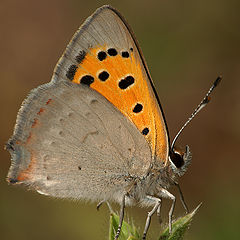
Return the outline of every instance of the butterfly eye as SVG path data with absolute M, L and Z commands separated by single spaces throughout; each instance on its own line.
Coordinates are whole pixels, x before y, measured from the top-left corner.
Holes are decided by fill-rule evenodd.
M 176 167 L 177 168 L 181 168 L 184 164 L 184 162 L 183 155 L 182 155 L 178 152 L 174 150 L 170 152 L 170 156 L 171 160 L 174 164 Z

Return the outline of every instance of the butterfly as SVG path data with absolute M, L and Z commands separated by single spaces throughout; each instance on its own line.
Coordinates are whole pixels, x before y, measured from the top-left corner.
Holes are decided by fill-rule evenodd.
M 115 240 L 119 237 L 123 220 L 125 206 L 138 204 L 143 207 L 153 207 L 147 218 L 142 238 L 146 239 L 151 217 L 155 212 L 160 213 L 162 198 L 169 198 L 172 202 L 169 217 L 169 229 L 171 233 L 172 216 L 175 204 L 175 196 L 168 191 L 169 187 L 175 185 L 180 189 L 177 181 L 178 177 L 184 174 L 191 160 L 191 155 L 188 145 L 185 151 L 176 150 L 175 144 L 170 145 L 168 130 L 162 108 L 141 50 L 131 29 L 120 13 L 112 7 L 107 5 L 96 10 L 84 23 L 74 35 L 56 66 L 51 81 L 32 90 L 29 95 L 24 101 L 19 111 L 13 135 L 5 146 L 11 155 L 11 165 L 7 178 L 8 182 L 14 184 L 22 184 L 42 194 L 59 198 L 80 199 L 103 202 L 108 201 L 116 201 L 121 205 L 119 227 L 116 233 Z M 196 112 L 209 101 L 208 96 L 211 90 Z M 181 201 L 187 211 L 187 207 L 180 190 Z

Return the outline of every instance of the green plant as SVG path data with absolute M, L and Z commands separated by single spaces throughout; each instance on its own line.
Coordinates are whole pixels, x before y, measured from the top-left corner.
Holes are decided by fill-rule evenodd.
M 168 227 L 162 231 L 158 240 L 182 240 L 186 231 L 189 227 L 194 215 L 195 215 L 201 204 L 198 207 L 190 213 L 184 216 L 179 218 L 175 221 L 173 222 L 172 227 L 172 231 L 170 235 L 169 233 L 169 229 Z M 123 223 L 121 231 L 119 238 L 119 240 L 141 240 L 141 236 L 138 231 L 134 224 L 130 224 L 124 221 L 123 222 Z M 119 216 L 113 212 L 110 215 L 109 240 L 114 240 L 114 237 L 118 227 L 119 221 Z

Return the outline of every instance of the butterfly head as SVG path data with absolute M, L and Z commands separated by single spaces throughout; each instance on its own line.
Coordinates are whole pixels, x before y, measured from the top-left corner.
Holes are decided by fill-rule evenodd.
M 188 144 L 185 149 L 185 151 L 180 148 L 174 146 L 174 148 L 172 148 L 169 155 L 169 159 L 170 165 L 175 176 L 182 176 L 187 170 L 189 165 L 191 162 L 192 156 Z

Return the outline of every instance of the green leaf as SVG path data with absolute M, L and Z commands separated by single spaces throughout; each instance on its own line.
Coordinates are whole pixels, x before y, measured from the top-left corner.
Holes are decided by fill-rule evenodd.
M 176 220 L 172 225 L 172 231 L 170 235 L 169 232 L 169 228 L 167 227 L 162 233 L 159 239 L 160 240 L 182 240 L 186 231 L 189 227 L 194 216 L 201 205 L 201 204 L 197 206 L 197 208 L 190 213 Z
M 190 213 L 180 218 L 173 222 L 172 227 L 172 231 L 170 235 L 169 233 L 169 229 L 168 227 L 163 231 L 161 235 L 158 239 L 161 240 L 182 240 L 186 231 L 189 227 L 194 215 L 195 215 L 201 204 L 198 207 Z M 141 237 L 136 227 L 132 224 L 131 225 L 124 221 L 123 222 L 121 232 L 119 238 L 119 240 L 141 240 Z M 112 212 L 110 215 L 110 217 L 109 240 L 114 240 L 115 235 L 118 228 L 119 220 L 119 219 L 118 215 Z
M 121 232 L 119 238 L 119 240 L 140 240 L 140 236 L 136 228 L 133 224 L 131 225 L 124 221 L 123 222 Z M 119 220 L 119 215 L 118 217 L 115 213 L 111 213 L 110 216 L 110 223 L 109 236 L 109 240 L 114 240 L 115 235 L 118 228 Z

